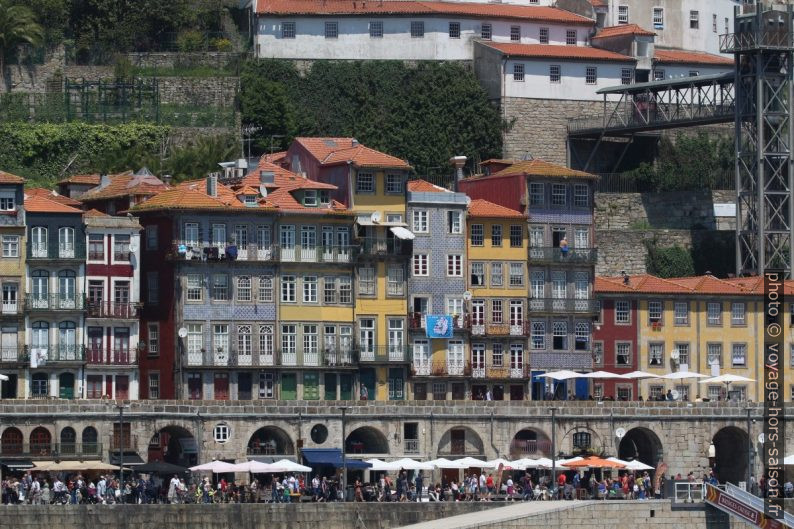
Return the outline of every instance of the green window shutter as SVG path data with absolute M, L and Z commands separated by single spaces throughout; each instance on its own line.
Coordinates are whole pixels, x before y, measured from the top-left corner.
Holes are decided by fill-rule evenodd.
M 282 400 L 297 400 L 297 378 L 295 373 L 283 373 L 281 376 L 281 396 Z

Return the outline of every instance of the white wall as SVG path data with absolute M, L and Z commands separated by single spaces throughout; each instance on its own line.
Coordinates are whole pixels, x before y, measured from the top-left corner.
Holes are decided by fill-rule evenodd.
M 585 45 L 590 32 L 590 27 L 578 25 L 556 25 L 544 23 L 509 20 L 481 20 L 458 18 L 426 17 L 411 18 L 407 17 L 272 17 L 260 16 L 256 44 L 258 58 L 318 59 L 376 59 L 409 60 L 472 60 L 472 39 L 481 37 L 482 22 L 492 23 L 492 40 L 498 42 L 510 42 L 510 27 L 516 25 L 521 27 L 521 44 L 538 44 L 541 27 L 549 27 L 549 43 L 564 45 L 566 41 L 566 30 L 577 30 L 577 45 Z M 281 39 L 283 21 L 295 22 L 297 36 L 293 39 Z M 338 21 L 339 38 L 325 39 L 325 21 Z M 371 38 L 369 34 L 370 21 L 383 21 L 384 34 L 383 38 Z M 423 21 L 425 28 L 424 38 L 412 38 L 410 34 L 411 21 Z M 461 26 L 461 39 L 449 38 L 449 22 L 459 22 Z
M 621 84 L 621 68 L 634 68 L 633 63 L 624 63 L 600 61 L 586 62 L 543 60 L 529 60 L 511 59 L 506 62 L 506 69 L 504 81 L 505 97 L 553 99 L 558 100 L 586 100 L 603 101 L 603 95 L 595 94 L 598 89 L 615 86 Z M 585 71 L 588 66 L 593 66 L 597 68 L 597 81 L 595 85 L 587 84 L 585 80 Z M 549 75 L 550 65 L 559 65 L 561 69 L 561 79 L 559 83 L 551 83 Z M 516 62 L 524 65 L 524 81 L 514 81 L 513 76 L 513 69 Z
M 552 6 L 555 4 L 555 0 L 445 0 L 443 1 L 454 3 L 483 3 L 496 4 L 501 3 L 505 4 L 526 5 Z
M 730 66 L 725 67 L 719 66 L 691 65 L 674 65 L 656 64 L 653 70 L 663 70 L 665 75 L 665 79 L 672 79 L 689 76 L 690 72 L 696 71 L 701 75 L 707 75 L 732 72 L 733 68 Z M 653 80 L 653 76 L 651 76 L 650 80 Z

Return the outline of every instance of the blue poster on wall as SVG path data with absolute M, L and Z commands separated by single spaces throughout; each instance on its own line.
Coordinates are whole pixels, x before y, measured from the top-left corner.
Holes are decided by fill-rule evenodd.
M 452 316 L 440 315 L 426 315 L 426 330 L 428 338 L 452 338 L 453 334 L 453 327 Z

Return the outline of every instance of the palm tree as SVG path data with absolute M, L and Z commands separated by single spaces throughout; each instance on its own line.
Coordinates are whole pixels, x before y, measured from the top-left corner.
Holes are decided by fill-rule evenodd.
M 38 23 L 34 14 L 28 7 L 20 5 L 9 5 L 8 0 L 0 0 L 0 77 L 4 77 L 5 59 L 7 53 L 23 43 L 27 43 L 35 46 L 43 42 L 44 28 Z

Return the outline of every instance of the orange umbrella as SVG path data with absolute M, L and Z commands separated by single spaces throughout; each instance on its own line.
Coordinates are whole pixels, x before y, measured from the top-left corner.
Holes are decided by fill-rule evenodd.
M 586 458 L 564 464 L 563 466 L 570 468 L 612 468 L 621 469 L 626 467 L 623 464 L 594 456 L 591 456 Z

